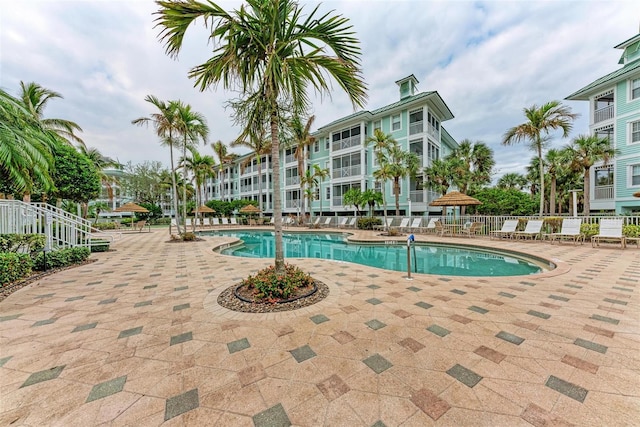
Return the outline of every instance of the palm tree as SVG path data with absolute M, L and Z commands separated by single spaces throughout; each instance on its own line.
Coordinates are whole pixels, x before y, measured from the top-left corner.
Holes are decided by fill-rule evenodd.
M 79 151 L 87 157 L 94 165 L 99 174 L 102 185 L 106 188 L 109 199 L 112 200 L 114 196 L 112 184 L 116 182 L 115 178 L 106 174 L 104 169 L 111 167 L 118 166 L 118 163 L 112 159 L 103 155 L 97 148 L 93 147 L 87 148 L 86 145 L 79 146 Z
M 0 193 L 13 193 L 30 194 L 36 186 L 47 192 L 55 187 L 50 172 L 53 166 L 52 148 L 57 143 L 56 139 L 22 104 L 20 100 L 0 89 Z
M 363 204 L 369 205 L 369 216 L 373 218 L 373 210 L 376 204 L 380 205 L 383 201 L 381 193 L 370 189 L 366 189 L 362 194 L 362 200 Z
M 237 139 L 231 143 L 231 147 L 236 147 L 243 146 L 250 149 L 253 155 L 247 158 L 247 160 L 240 165 L 243 168 L 254 159 L 257 161 L 258 169 L 258 185 L 260 217 L 263 215 L 262 186 L 262 157 L 268 155 L 271 151 L 271 144 L 270 140 L 265 138 L 265 132 L 263 128 L 258 134 L 251 133 L 248 139 Z
M 542 157 L 543 146 L 547 136 L 551 130 L 561 129 L 563 133 L 563 137 L 568 137 L 570 131 L 572 127 L 572 122 L 578 115 L 571 112 L 570 107 L 564 106 L 558 101 L 551 101 L 539 107 L 535 104 L 529 108 L 524 108 L 524 114 L 528 121 L 510 129 L 504 134 L 502 144 L 509 145 L 520 142 L 527 139 L 531 141 L 531 148 L 537 152 L 537 156 L 540 160 L 539 165 L 540 187 L 540 208 L 539 215 L 542 216 L 544 211 L 544 175 Z
M 389 173 L 393 181 L 393 190 L 395 198 L 396 216 L 400 215 L 399 203 L 400 189 L 400 179 L 407 178 L 415 178 L 418 169 L 419 159 L 415 153 L 407 152 L 401 149 L 401 147 L 396 145 L 389 150 L 388 163 Z
M 302 195 L 303 199 L 303 203 L 302 208 L 303 216 L 306 212 L 304 202 L 304 198 L 308 199 L 310 207 L 313 199 L 314 193 L 313 188 L 318 185 L 318 180 L 316 175 L 310 170 L 312 169 L 307 169 L 304 174 L 300 178 L 301 188 L 307 187 Z
M 322 185 L 323 181 L 329 177 L 329 169 L 325 168 L 321 168 L 319 165 L 315 164 L 313 165 L 314 171 L 314 176 L 319 180 L 319 184 L 318 184 L 320 191 L 320 195 L 319 199 L 320 203 L 320 216 L 322 216 L 322 198 L 323 200 Z
M 244 98 L 236 104 L 236 116 L 244 125 L 243 135 L 250 133 L 252 127 L 260 128 L 268 121 L 272 140 L 272 154 L 274 193 L 275 242 L 275 269 L 277 274 L 285 274 L 282 236 L 282 203 L 280 191 L 280 153 L 279 134 L 282 111 L 286 108 L 295 115 L 307 111 L 310 101 L 307 90 L 310 84 L 319 93 L 329 93 L 331 88 L 327 76 L 331 77 L 349 95 L 354 108 L 363 106 L 366 99 L 366 86 L 361 77 L 359 44 L 347 19 L 330 13 L 318 16 L 316 6 L 306 18 L 302 18 L 302 7 L 294 0 L 249 0 L 239 9 L 229 14 L 212 1 L 207 4 L 184 0 L 174 1 L 160 0 L 157 23 L 163 28 L 159 36 L 165 43 L 167 53 L 174 57 L 178 55 L 187 29 L 197 18 L 203 18 L 205 26 L 211 29 L 210 39 L 215 47 L 213 57 L 206 62 L 191 69 L 189 75 L 196 79 L 196 85 L 203 91 L 222 81 L 224 89 L 238 89 Z
M 555 215 L 557 190 L 557 183 L 558 177 L 562 172 L 563 167 L 571 161 L 567 156 L 566 150 L 553 149 L 549 149 L 546 154 L 544 159 L 544 163 L 546 167 L 550 182 L 549 211 L 549 215 Z
M 491 182 L 492 169 L 496 165 L 493 156 L 493 151 L 484 143 L 479 141 L 473 142 L 467 139 L 463 139 L 459 145 L 449 156 L 458 158 L 462 167 L 457 169 L 457 173 L 453 177 L 453 181 L 461 193 L 466 194 L 471 190 L 478 188 Z M 465 213 L 466 206 L 461 206 L 461 215 Z
M 182 147 L 182 158 L 185 159 L 187 150 L 196 147 L 201 138 L 205 144 L 209 131 L 205 117 L 200 113 L 191 110 L 191 106 L 178 101 L 176 106 L 177 110 L 178 129 L 182 137 L 181 145 Z M 185 231 L 186 229 L 187 203 L 186 185 L 183 189 L 183 219 L 185 222 Z M 183 180 L 187 182 L 187 169 L 182 167 L 183 176 Z M 198 206 L 196 203 L 196 216 Z
M 385 189 L 386 187 L 386 181 L 392 179 L 388 165 L 388 159 L 387 155 L 391 147 L 397 146 L 397 142 L 391 134 L 386 134 L 380 129 L 375 129 L 373 135 L 365 140 L 365 146 L 373 145 L 374 155 L 380 168 L 373 172 L 374 179 L 381 183 L 381 187 L 384 221 L 384 226 L 386 229 L 387 219 L 387 210 Z
M 39 121 L 45 129 L 52 131 L 64 141 L 70 144 L 73 142 L 77 143 L 81 146 L 85 145 L 84 141 L 73 133 L 76 131 L 82 132 L 81 127 L 74 122 L 62 119 L 48 118 L 43 117 L 44 110 L 50 100 L 57 98 L 64 98 L 58 93 L 47 89 L 33 82 L 25 84 L 22 80 L 20 83 L 21 89 L 21 93 L 20 97 L 23 104 L 33 117 Z
M 508 173 L 501 176 L 497 182 L 497 187 L 503 189 L 513 189 L 522 190 L 527 184 L 527 179 L 523 175 L 516 173 Z
M 176 223 L 178 234 L 183 234 L 180 224 L 178 206 L 178 195 L 175 174 L 176 169 L 174 163 L 173 145 L 180 133 L 180 127 L 181 125 L 177 116 L 177 105 L 176 101 L 164 102 L 152 95 L 147 95 L 144 100 L 150 103 L 158 109 L 158 112 L 152 114 L 148 117 L 143 117 L 133 120 L 131 124 L 142 125 L 148 125 L 150 122 L 154 127 L 157 135 L 160 139 L 162 145 L 169 145 L 170 155 L 172 189 L 173 207 L 176 217 Z
M 234 163 L 238 156 L 236 153 L 229 153 L 228 148 L 222 141 L 219 140 L 211 144 L 211 147 L 218 158 L 219 163 L 218 170 L 220 193 L 221 200 L 225 200 L 224 183 L 225 171 L 228 167 Z
M 292 137 L 291 144 L 296 147 L 294 155 L 297 161 L 298 171 L 298 175 L 300 178 L 300 189 L 299 191 L 302 204 L 301 208 L 303 213 L 306 212 L 305 207 L 303 194 L 307 184 L 303 179 L 305 174 L 304 167 L 305 158 L 308 154 L 309 147 L 315 142 L 315 138 L 311 134 L 310 130 L 316 116 L 310 116 L 304 125 L 301 118 L 296 115 L 289 121 L 289 128 Z
M 590 211 L 590 187 L 589 170 L 597 162 L 602 161 L 606 165 L 612 157 L 613 157 L 619 152 L 612 147 L 609 139 L 605 137 L 599 137 L 595 135 L 579 135 L 566 147 L 568 158 L 572 160 L 570 164 L 572 169 L 583 172 L 583 195 L 584 199 L 583 210 L 584 215 L 588 215 Z
M 444 159 L 435 159 L 431 161 L 431 166 L 423 168 L 423 170 L 425 185 L 431 190 L 443 195 L 447 193 L 448 190 L 454 182 L 456 171 L 461 168 L 462 160 L 449 156 Z
M 346 206 L 354 206 L 357 212 L 357 215 L 360 216 L 360 207 L 363 203 L 362 193 L 360 188 L 353 187 L 346 191 L 343 195 L 343 204 Z
M 204 203 L 204 199 L 202 195 L 202 189 L 207 178 L 215 173 L 214 171 L 215 161 L 213 156 L 200 154 L 196 148 L 190 148 L 191 156 L 181 159 L 181 166 L 183 170 L 190 171 L 192 175 L 192 180 L 195 184 L 196 190 L 196 209 L 195 214 L 198 215 L 198 207 Z

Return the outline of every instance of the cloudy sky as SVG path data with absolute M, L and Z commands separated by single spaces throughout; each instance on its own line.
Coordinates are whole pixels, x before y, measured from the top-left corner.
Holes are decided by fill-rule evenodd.
M 363 73 L 369 88 L 368 111 L 399 100 L 395 81 L 413 73 L 419 79 L 419 91 L 437 90 L 456 117 L 443 124 L 458 141 L 465 138 L 486 143 L 495 150 L 496 178 L 507 172 L 522 172 L 532 155 L 526 145 L 506 147 L 499 145 L 505 129 L 524 122 L 523 107 L 562 99 L 597 78 L 618 68 L 617 62 L 622 52 L 612 47 L 638 33 L 640 21 L 640 4 L 636 1 L 505 1 L 329 0 L 322 3 L 321 10 L 334 10 L 350 19 L 361 42 Z M 237 136 L 226 101 L 236 96 L 219 88 L 199 92 L 187 76 L 188 70 L 212 56 L 206 32 L 200 22 L 189 29 L 178 61 L 166 56 L 153 23 L 157 4 L 146 0 L 23 0 L 4 3 L 0 12 L 0 87 L 17 96 L 20 81 L 33 82 L 62 94 L 64 99 L 51 101 L 44 116 L 73 120 L 83 128 L 81 136 L 87 144 L 122 162 L 158 160 L 168 164 L 168 149 L 160 147 L 152 129 L 133 126 L 130 121 L 155 111 L 143 98 L 150 93 L 163 100 L 181 99 L 206 116 L 211 132 L 210 141 L 221 140 L 228 143 Z M 317 99 L 313 106 L 317 128 L 354 111 L 345 95 L 336 90 L 330 99 Z M 572 137 L 588 131 L 587 102 L 565 102 L 582 117 L 575 122 Z M 219 1 L 228 10 L 237 8 L 239 1 Z M 569 141 L 555 138 L 551 146 L 562 146 Z M 200 150 L 213 154 L 208 145 Z

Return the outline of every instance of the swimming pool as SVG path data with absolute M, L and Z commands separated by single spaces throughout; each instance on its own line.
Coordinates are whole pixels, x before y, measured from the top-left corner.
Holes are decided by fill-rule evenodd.
M 412 272 L 451 276 L 511 276 L 535 274 L 550 269 L 549 265 L 539 260 L 526 258 L 509 253 L 460 245 L 427 244 L 419 243 L 412 248 L 411 254 Z M 305 233 L 283 232 L 283 246 L 285 258 L 315 258 L 349 262 L 396 271 L 407 271 L 407 246 L 403 241 L 384 244 L 361 244 L 347 243 L 346 235 L 338 233 Z M 274 232 L 270 231 L 249 231 L 235 230 L 206 233 L 206 235 L 234 237 L 241 240 L 241 244 L 231 246 L 221 250 L 221 254 L 244 257 L 267 258 L 275 256 Z

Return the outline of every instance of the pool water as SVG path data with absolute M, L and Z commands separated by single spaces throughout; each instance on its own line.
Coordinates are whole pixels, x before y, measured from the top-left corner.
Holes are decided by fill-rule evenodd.
M 491 250 L 484 250 L 470 247 L 434 244 L 416 244 L 411 250 L 412 272 L 451 276 L 511 276 L 535 274 L 544 271 L 543 265 L 540 261 L 527 259 L 507 253 Z M 349 262 L 396 271 L 407 271 L 407 247 L 403 241 L 392 244 L 361 244 L 347 243 L 346 235 L 335 233 L 294 233 L 284 232 L 283 237 L 284 258 L 315 258 Z M 229 247 L 222 250 L 222 254 L 242 257 L 269 258 L 275 257 L 274 233 L 270 231 L 219 231 L 205 234 L 215 236 L 228 236 L 240 239 L 242 244 Z

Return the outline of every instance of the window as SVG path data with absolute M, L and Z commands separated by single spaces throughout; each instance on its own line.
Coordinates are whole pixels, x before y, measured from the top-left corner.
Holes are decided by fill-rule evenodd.
M 631 137 L 630 142 L 632 143 L 636 143 L 640 142 L 640 121 L 635 121 L 637 122 L 632 122 L 630 123 L 631 131 Z
M 392 131 L 396 131 L 401 129 L 401 117 L 399 114 L 397 115 L 392 116 Z
M 374 133 L 377 129 L 382 129 L 382 124 L 381 120 L 376 120 L 378 121 L 374 121 L 373 126 Z
M 314 151 L 315 153 L 319 152 L 320 146 L 320 145 L 319 141 L 315 141 L 314 146 Z
M 422 109 L 410 112 L 409 117 L 409 134 L 414 135 L 412 134 L 423 133 L 423 112 Z
M 381 193 L 382 191 L 382 182 L 380 181 L 375 181 L 374 184 L 374 191 Z
M 635 164 L 637 165 L 631 165 L 630 168 L 630 175 L 631 185 L 634 186 L 640 186 L 640 164 Z
M 634 100 L 640 98 L 640 78 L 636 78 L 638 79 L 633 79 L 631 82 L 631 100 Z
M 327 150 L 327 152 L 330 148 L 330 141 L 327 137 L 327 139 L 325 139 L 325 150 Z
M 330 200 L 331 194 L 331 188 L 329 187 L 328 186 L 325 190 L 325 200 Z

